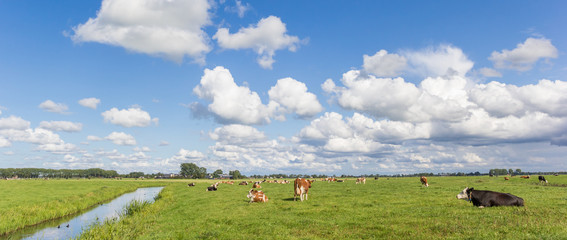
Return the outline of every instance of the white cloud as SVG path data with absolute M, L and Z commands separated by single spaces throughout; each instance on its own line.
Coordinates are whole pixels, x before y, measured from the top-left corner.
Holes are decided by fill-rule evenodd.
M 60 103 L 56 103 L 50 100 L 46 100 L 39 105 L 39 109 L 40 108 L 49 112 L 60 113 L 60 114 L 65 113 L 68 109 L 67 105 Z
M 1 136 L 0 137 L 0 147 L 10 147 L 12 145 L 10 141 L 7 139 Z
M 4 118 L 0 118 L 0 130 L 4 129 L 8 129 L 23 130 L 30 128 L 30 122 L 25 120 L 20 117 L 14 116 L 9 116 L 11 117 Z
M 149 147 L 145 146 L 143 147 L 136 147 L 132 150 L 134 151 L 139 152 L 149 152 L 152 150 Z
M 385 50 L 380 50 L 374 56 L 363 55 L 363 69 L 366 71 L 379 77 L 394 77 L 400 75 L 405 68 L 407 64 L 407 59 L 403 56 L 396 54 L 390 54 Z
M 41 121 L 39 127 L 45 129 L 53 131 L 77 132 L 78 132 L 82 130 L 82 124 L 80 123 L 75 123 L 67 121 L 51 121 L 49 122 L 45 121 Z
M 543 38 L 528 38 L 525 42 L 517 45 L 515 49 L 511 50 L 504 49 L 500 52 L 494 51 L 489 58 L 489 60 L 493 61 L 495 68 L 506 69 L 511 69 L 519 71 L 526 71 L 532 69 L 533 65 L 540 59 L 557 58 L 558 52 L 549 39 Z
M 128 145 L 132 146 L 137 144 L 135 138 L 131 135 L 127 134 L 123 132 L 113 132 L 104 138 L 107 140 L 108 140 L 112 141 L 114 144 L 121 145 Z
M 207 116 L 209 112 L 213 114 L 217 120 L 222 123 L 257 124 L 271 123 L 271 117 L 276 117 L 277 120 L 285 120 L 285 115 L 275 116 L 276 114 L 296 113 L 299 117 L 307 118 L 313 116 L 323 109 L 316 96 L 312 93 L 308 92 L 305 84 L 293 79 L 289 78 L 280 79 L 275 86 L 270 89 L 268 93 L 270 100 L 268 104 L 263 104 L 258 94 L 252 91 L 248 87 L 242 86 L 238 86 L 235 82 L 229 70 L 219 66 L 212 70 L 206 68 L 199 84 L 192 90 L 199 98 L 207 100 L 211 102 L 207 108 L 198 103 L 193 103 L 188 106 L 191 110 L 194 116 L 198 118 Z
M 407 59 L 409 67 L 409 71 L 423 77 L 435 77 L 451 75 L 465 76 L 473 67 L 474 63 L 468 59 L 461 49 L 448 45 L 441 45 L 435 48 L 429 48 L 418 51 L 403 51 L 401 55 Z
M 480 74 L 481 74 L 486 77 L 502 77 L 502 74 L 496 70 L 491 68 L 482 68 L 480 69 L 479 70 Z
M 109 122 L 113 124 L 120 125 L 124 127 L 148 127 L 153 121 L 157 126 L 158 119 L 156 118 L 152 119 L 148 113 L 144 111 L 139 108 L 132 108 L 120 110 L 116 108 L 111 109 L 100 114 L 103 116 L 105 122 Z
M 224 11 L 237 13 L 240 18 L 243 18 L 245 13 L 251 9 L 251 7 L 249 3 L 242 4 L 242 1 L 238 0 L 235 0 L 235 6 L 226 6 Z
M 159 146 L 168 146 L 170 143 L 167 141 L 162 140 L 161 142 L 160 140 Z
M 182 63 L 184 56 L 189 56 L 199 63 L 204 63 L 204 55 L 209 52 L 211 48 L 208 42 L 208 35 L 201 29 L 211 23 L 209 11 L 211 7 L 208 0 L 182 0 L 178 1 L 160 0 L 104 0 L 95 18 L 91 18 L 86 22 L 73 28 L 74 33 L 71 37 L 74 42 L 95 42 L 124 47 L 126 50 L 163 57 Z
M 286 34 L 287 31 L 286 26 L 278 17 L 270 16 L 269 17 L 261 19 L 256 26 L 251 26 L 247 28 L 241 28 L 236 34 L 230 34 L 228 28 L 220 28 L 213 37 L 213 39 L 217 40 L 220 47 L 227 49 L 252 49 L 259 55 L 257 61 L 260 66 L 267 69 L 271 69 L 274 62 L 273 56 L 275 55 L 275 51 L 287 48 L 290 51 L 294 51 L 299 47 L 300 39 L 296 36 L 291 36 Z
M 271 88 L 268 93 L 270 100 L 275 102 L 283 107 L 285 112 L 293 112 L 302 117 L 311 117 L 322 111 L 323 108 L 317 99 L 316 95 L 307 91 L 307 88 L 305 84 L 291 78 L 285 78 L 277 81 L 276 85 Z
M 92 141 L 100 141 L 104 140 L 104 139 L 97 136 L 89 135 L 88 137 L 87 135 L 87 140 Z
M 100 99 L 94 98 L 86 98 L 79 100 L 79 102 L 78 103 L 83 106 L 86 107 L 93 109 L 96 109 L 98 105 L 101 102 Z
M 269 123 L 272 110 L 268 106 L 263 105 L 258 94 L 243 86 L 239 86 L 235 83 L 233 78 L 228 69 L 221 67 L 217 67 L 213 70 L 205 69 L 199 85 L 192 90 L 199 98 L 211 101 L 208 106 L 208 110 L 217 116 L 218 120 L 222 121 L 249 124 L 258 124 Z

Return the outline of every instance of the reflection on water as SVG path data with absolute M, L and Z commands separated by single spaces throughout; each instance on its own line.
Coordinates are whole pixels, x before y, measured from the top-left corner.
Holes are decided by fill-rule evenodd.
M 140 188 L 133 192 L 124 194 L 117 198 L 107 203 L 102 204 L 84 212 L 79 215 L 71 216 L 43 223 L 32 227 L 26 228 L 2 238 L 3 239 L 67 239 L 74 238 L 80 235 L 83 230 L 88 228 L 93 224 L 99 222 L 104 222 L 105 219 L 119 218 L 119 214 L 122 212 L 124 207 L 128 205 L 131 201 L 136 200 L 154 202 L 154 199 L 163 188 L 164 187 L 152 187 L 150 188 Z

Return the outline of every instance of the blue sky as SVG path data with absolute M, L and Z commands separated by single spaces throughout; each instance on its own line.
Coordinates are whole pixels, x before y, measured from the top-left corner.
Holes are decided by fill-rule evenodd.
M 567 63 L 565 56 L 567 33 L 559 26 L 567 20 L 562 11 L 567 5 L 562 1 L 531 2 L 487 1 L 456 4 L 451 1 L 391 1 L 188 1 L 107 0 L 102 1 L 0 1 L 0 167 L 88 168 L 97 167 L 121 172 L 178 172 L 180 163 L 193 162 L 212 171 L 237 169 L 246 174 L 291 173 L 351 174 L 478 171 L 485 172 L 492 168 L 510 168 L 534 171 L 566 170 L 564 156 L 567 151 Z

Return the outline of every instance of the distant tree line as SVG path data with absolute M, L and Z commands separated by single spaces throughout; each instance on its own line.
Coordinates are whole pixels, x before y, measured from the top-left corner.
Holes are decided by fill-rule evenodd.
M 17 176 L 20 178 L 86 178 L 90 177 L 101 178 L 111 178 L 120 176 L 115 170 L 104 170 L 99 168 L 81 169 L 55 169 L 33 168 L 5 168 L 0 170 L 0 178 L 11 178 Z
M 182 178 L 200 179 L 209 178 L 219 178 L 223 175 L 223 171 L 220 169 L 215 170 L 213 173 L 207 173 L 207 169 L 203 167 L 200 167 L 194 163 L 180 163 L 180 169 L 179 176 Z M 239 170 L 233 170 L 228 172 L 231 179 L 239 179 L 246 178 L 246 176 L 242 175 Z

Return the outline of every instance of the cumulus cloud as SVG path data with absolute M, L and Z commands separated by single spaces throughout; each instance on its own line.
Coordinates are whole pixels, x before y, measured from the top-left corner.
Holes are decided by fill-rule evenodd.
M 500 52 L 494 51 L 489 58 L 494 64 L 495 68 L 506 69 L 511 69 L 519 71 L 526 71 L 532 69 L 533 65 L 540 59 L 544 59 L 557 58 L 558 54 L 558 50 L 553 45 L 549 39 L 543 38 L 529 38 L 523 43 L 517 44 L 516 48 L 512 50 L 505 49 Z
M 228 28 L 220 28 L 213 37 L 218 42 L 220 47 L 227 49 L 233 49 L 237 50 L 242 49 L 252 49 L 259 55 L 257 61 L 260 66 L 267 69 L 271 69 L 273 64 L 275 61 L 273 58 L 276 50 L 287 49 L 293 52 L 299 47 L 300 41 L 298 37 L 286 34 L 287 30 L 286 25 L 282 22 L 280 18 L 274 16 L 270 16 L 262 19 L 254 26 L 250 26 L 247 28 L 242 28 L 236 33 L 230 34 Z
M 205 117 L 212 113 L 219 122 L 224 123 L 255 124 L 263 124 L 271 122 L 271 118 L 278 114 L 294 113 L 303 118 L 310 117 L 321 111 L 322 107 L 313 93 L 308 92 L 305 84 L 290 78 L 280 79 L 275 86 L 270 89 L 269 94 L 270 100 L 268 104 L 263 104 L 258 94 L 252 91 L 248 87 L 242 86 L 238 86 L 235 82 L 229 70 L 219 66 L 212 70 L 206 68 L 199 84 L 192 90 L 199 98 L 207 100 L 211 102 L 206 109 L 203 105 L 196 103 L 190 104 L 189 107 L 192 111 L 194 116 L 198 118 Z M 285 115 L 276 116 L 278 120 L 285 120 Z
M 235 83 L 233 78 L 228 69 L 221 67 L 217 67 L 213 70 L 205 69 L 199 85 L 193 89 L 193 93 L 197 95 L 200 99 L 205 99 L 212 102 L 208 106 L 208 110 L 217 116 L 218 121 L 234 122 L 246 124 L 258 124 L 269 123 L 272 110 L 261 102 L 259 95 L 248 88 L 243 86 L 239 86 Z
M 153 121 L 157 126 L 158 120 L 159 122 L 158 118 L 151 118 L 149 113 L 138 108 L 133 108 L 118 110 L 117 108 L 113 108 L 107 111 L 106 111 L 101 114 L 103 117 L 105 122 L 108 122 L 125 127 L 148 127 Z
M 4 118 L 0 118 L 0 130 L 6 129 L 21 130 L 25 130 L 29 128 L 30 126 L 30 122 L 25 120 L 20 117 L 14 116 L 9 116 L 11 117 Z
M 284 112 L 293 112 L 302 117 L 312 117 L 324 109 L 317 99 L 316 95 L 309 92 L 305 84 L 291 78 L 285 78 L 277 81 L 276 85 L 271 88 L 268 93 L 270 100 L 277 103 L 284 108 Z
M 163 57 L 181 63 L 186 55 L 201 63 L 204 63 L 204 55 L 209 52 L 211 48 L 208 41 L 208 36 L 202 29 L 211 23 L 209 11 L 211 7 L 210 2 L 206 0 L 182 0 L 178 1 L 158 0 L 139 0 L 135 1 L 125 0 L 104 0 L 95 18 L 90 18 L 87 22 L 75 26 L 71 38 L 75 43 L 86 42 L 95 42 L 122 47 L 130 51 Z
M 109 140 L 113 142 L 114 144 L 119 145 L 124 145 L 132 146 L 137 144 L 136 140 L 135 139 L 132 135 L 127 134 L 123 132 L 113 132 L 104 138 L 107 140 Z
M 67 105 L 60 103 L 56 103 L 51 100 L 46 100 L 39 105 L 39 109 L 40 108 L 49 112 L 59 113 L 61 114 L 66 113 L 66 112 L 68 109 Z
M 403 56 L 396 54 L 390 54 L 385 50 L 380 50 L 374 56 L 363 55 L 363 69 L 366 71 L 379 77 L 394 77 L 400 75 L 405 68 L 407 64 L 407 59 Z
M 78 132 L 82 130 L 82 124 L 80 123 L 75 123 L 67 121 L 49 121 L 51 122 L 45 121 L 41 121 L 39 127 L 45 129 L 53 131 L 75 132 Z
M 57 154 L 61 154 L 71 152 L 76 150 L 76 146 L 72 144 L 63 141 L 58 134 L 56 134 L 49 130 L 42 128 L 30 128 L 30 122 L 16 116 L 11 116 L 6 118 L 0 118 L 0 146 L 6 147 L 11 146 L 12 142 L 24 142 L 33 144 L 38 146 L 34 150 L 45 151 Z
M 417 138 L 397 138 L 403 140 L 411 140 L 424 139 L 436 141 L 455 141 L 465 144 L 481 145 L 505 142 L 513 143 L 545 141 L 560 144 L 562 135 L 566 133 L 567 125 L 567 83 L 562 81 L 541 80 L 536 84 L 518 86 L 496 82 L 485 84 L 476 84 L 463 76 L 453 75 L 426 78 L 417 86 L 400 78 L 378 78 L 373 75 L 366 75 L 357 70 L 351 70 L 343 75 L 341 80 L 342 86 L 336 84 L 330 79 L 322 84 L 322 89 L 330 94 L 340 107 L 367 114 L 375 119 L 385 119 L 398 124 L 395 128 L 399 129 L 403 126 L 421 127 L 420 134 L 411 133 Z M 372 142 L 364 142 L 369 139 L 381 143 L 392 141 L 383 134 L 367 138 L 359 138 L 366 135 L 361 133 L 351 134 L 352 129 L 344 126 L 345 122 L 335 118 L 329 118 L 341 124 L 324 124 L 333 127 L 317 127 L 311 126 L 304 128 L 299 136 L 307 143 L 313 143 L 318 139 L 324 140 L 328 150 L 343 147 L 343 151 L 356 148 L 347 146 L 358 146 L 360 152 L 372 150 Z M 334 134 L 325 134 L 323 129 L 330 129 Z M 332 120 L 319 118 L 317 122 L 326 122 Z M 327 140 L 337 138 L 334 143 Z M 349 131 L 338 131 L 345 128 Z
M 465 76 L 472 68 L 474 64 L 463 52 L 461 49 L 450 45 L 439 45 L 441 46 L 428 48 L 417 51 L 403 51 L 402 55 L 407 59 L 409 67 L 409 71 L 423 77 L 435 77 L 451 75 Z
M 100 105 L 100 99 L 94 98 L 86 98 L 79 100 L 79 102 L 78 103 L 83 106 L 86 107 L 93 109 L 96 109 L 98 105 L 99 103 Z
M 243 125 L 233 124 L 220 127 L 209 133 L 209 137 L 217 143 L 209 148 L 212 155 L 212 160 L 219 162 L 224 166 L 228 166 L 246 171 L 257 171 L 257 169 L 262 169 L 269 172 L 294 171 L 310 171 L 325 172 L 340 169 L 340 166 L 334 162 L 323 159 L 317 159 L 316 155 L 307 151 L 298 149 L 302 147 L 294 144 L 286 143 L 285 139 L 281 138 L 278 140 L 269 139 L 264 133 L 253 127 Z
M 11 146 L 11 142 L 7 139 L 1 136 L 0 137 L 0 147 L 7 147 Z

